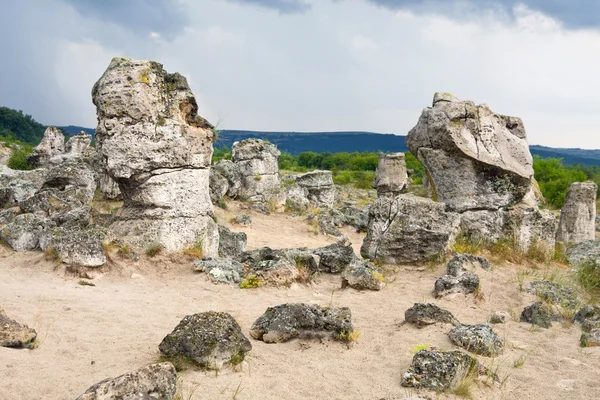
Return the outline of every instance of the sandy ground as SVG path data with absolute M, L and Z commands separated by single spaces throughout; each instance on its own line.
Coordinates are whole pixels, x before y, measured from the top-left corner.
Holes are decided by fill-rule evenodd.
M 433 300 L 432 291 L 434 279 L 443 274 L 444 266 L 426 267 L 421 270 L 398 268 L 389 274 L 387 286 L 381 292 L 359 292 L 351 289 L 339 290 L 340 276 L 319 276 L 315 285 L 243 290 L 233 286 L 211 284 L 202 274 L 192 272 L 190 261 L 182 262 L 182 256 L 162 256 L 149 260 L 144 258 L 137 263 L 116 259 L 95 281 L 95 287 L 78 285 L 80 278 L 66 273 L 63 267 L 57 269 L 39 253 L 13 253 L 3 249 L 0 254 L 0 306 L 12 317 L 35 328 L 39 334 L 40 346 L 33 350 L 0 349 L 0 399 L 74 399 L 95 382 L 131 371 L 159 360 L 158 345 L 185 315 L 212 310 L 230 312 L 246 332 L 267 307 L 288 302 L 308 302 L 322 305 L 351 307 L 355 328 L 361 332 L 360 340 L 349 348 L 340 342 L 295 340 L 282 344 L 267 344 L 252 340 L 253 349 L 239 371 L 223 370 L 217 374 L 193 369 L 182 372 L 180 376 L 183 399 L 353 399 L 403 398 L 415 393 L 400 386 L 401 375 L 410 364 L 414 346 L 428 344 L 439 349 L 455 349 L 447 336 L 450 326 L 432 326 L 421 329 L 403 323 L 404 311 L 416 302 L 433 302 L 449 310 L 464 323 L 484 322 L 494 310 L 504 310 L 516 315 L 535 298 L 518 290 L 517 275 L 522 268 L 495 265 L 491 272 L 479 271 L 485 298 L 477 302 L 472 295 Z M 600 348 L 579 349 L 580 329 L 576 326 L 557 323 L 550 329 L 531 329 L 528 324 L 510 322 L 494 327 L 507 344 L 504 354 L 494 359 L 480 357 L 481 361 L 495 370 L 505 385 L 491 387 L 481 384 L 473 387 L 473 399 L 600 399 Z M 247 232 L 250 249 L 267 244 L 273 247 L 321 246 L 333 240 L 313 233 L 304 222 L 283 215 L 261 216 L 251 213 L 255 221 L 251 228 L 233 228 Z M 220 223 L 240 211 L 234 207 L 218 213 Z M 514 362 L 522 357 L 526 360 L 521 368 L 514 368 Z M 359 246 L 360 235 L 351 234 L 351 239 Z M 537 271 L 534 276 L 544 277 L 545 271 Z M 434 393 L 424 392 L 428 397 L 437 398 Z

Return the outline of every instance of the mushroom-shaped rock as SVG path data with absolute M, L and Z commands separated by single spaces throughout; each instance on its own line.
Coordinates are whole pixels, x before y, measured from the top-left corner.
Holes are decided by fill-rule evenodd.
M 216 257 L 218 249 L 218 233 L 213 217 L 213 208 L 209 194 L 209 168 L 213 149 L 212 144 L 214 137 L 213 126 L 197 114 L 198 108 L 196 100 L 185 78 L 177 73 L 169 74 L 156 62 L 114 58 L 105 72 L 93 87 L 92 96 L 97 111 L 98 123 L 96 131 L 97 150 L 101 157 L 103 170 L 120 185 L 124 203 L 117 220 L 110 227 L 112 233 L 135 246 L 144 248 L 153 243 L 160 243 L 169 251 L 180 250 L 191 243 L 202 241 L 204 254 Z
M 571 185 L 567 194 L 565 203 L 562 207 L 558 229 L 556 236 L 556 240 L 565 244 L 572 244 L 595 239 L 596 223 L 596 199 L 598 187 L 594 182 L 576 182 Z
M 433 259 L 446 250 L 453 242 L 456 236 L 460 220 L 458 214 L 445 211 L 444 205 L 430 200 L 409 195 L 400 195 L 395 198 L 380 197 L 371 206 L 369 213 L 369 222 L 367 234 L 361 248 L 361 255 L 365 258 L 391 264 L 400 263 L 411 263 L 427 261 Z
M 458 320 L 448 311 L 441 308 L 434 304 L 415 303 L 414 306 L 405 311 L 405 321 L 416 325 L 420 328 L 424 326 L 440 323 L 449 324 L 456 326 L 460 324 Z
M 14 348 L 27 348 L 32 346 L 37 336 L 37 334 L 35 330 L 13 320 L 6 315 L 2 309 L 0 309 L 0 346 Z
M 44 165 L 53 157 L 64 153 L 65 143 L 64 145 L 65 138 L 61 130 L 55 127 L 51 126 L 45 130 L 44 135 L 40 143 L 36 146 L 31 154 L 27 158 L 27 162 L 34 167 L 39 167 Z
M 225 365 L 237 365 L 243 361 L 246 353 L 252 349 L 250 342 L 243 334 L 239 325 L 231 315 L 221 312 L 205 312 L 185 317 L 170 334 L 165 337 L 159 346 L 160 351 L 170 359 L 187 359 L 197 363 L 204 368 L 215 369 L 220 369 Z
M 401 384 L 405 387 L 434 390 L 439 392 L 453 389 L 461 383 L 465 377 L 483 375 L 488 371 L 473 357 L 461 351 L 450 351 L 446 352 L 421 350 L 413 357 L 412 363 L 407 372 L 403 374 Z
M 83 394 L 75 400 L 137 400 L 141 399 L 164 400 L 173 400 L 176 398 L 177 386 L 177 375 L 174 366 L 169 362 L 153 364 L 133 372 L 127 373 L 118 377 L 104 380 L 92 386 Z
M 434 198 L 444 202 L 450 210 L 463 211 L 474 209 L 497 209 L 519 203 L 530 190 L 533 176 L 533 161 L 528 145 L 524 126 L 519 118 L 495 114 L 485 105 L 476 106 L 472 101 L 463 101 L 449 94 L 435 93 L 432 107 L 424 109 L 417 124 L 407 135 L 407 145 L 411 152 L 424 164 L 434 192 Z
M 317 337 L 329 335 L 339 339 L 347 336 L 353 332 L 350 309 L 334 307 L 328 308 L 310 304 L 296 303 L 290 303 L 268 308 L 266 312 L 254 322 L 249 333 L 254 339 L 263 341 L 267 343 L 282 343 L 297 337 Z
M 453 343 L 463 347 L 473 353 L 490 357 L 496 356 L 502 353 L 504 348 L 504 343 L 493 330 L 490 325 L 486 324 L 466 325 L 462 324 L 453 328 L 448 334 Z
M 405 154 L 401 152 L 396 153 L 380 153 L 378 165 L 376 172 L 376 178 L 372 185 L 377 191 L 377 196 L 389 196 L 393 197 L 401 193 L 406 187 L 408 183 L 408 177 L 405 158 Z

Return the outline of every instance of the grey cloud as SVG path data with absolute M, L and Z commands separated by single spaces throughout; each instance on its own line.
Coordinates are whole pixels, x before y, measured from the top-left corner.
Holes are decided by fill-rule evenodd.
M 392 9 L 407 9 L 415 12 L 433 14 L 450 13 L 456 17 L 466 12 L 488 10 L 499 11 L 511 15 L 513 7 L 519 4 L 523 4 L 530 8 L 541 12 L 562 22 L 568 28 L 600 28 L 600 1 L 592 0 L 424 0 L 368 0 L 369 2 Z
M 185 6 L 179 0 L 102 0 L 63 0 L 74 8 L 83 17 L 116 24 L 127 29 L 144 34 L 154 32 L 169 40 L 173 39 L 184 30 L 189 21 L 188 14 Z
M 242 4 L 248 4 L 276 10 L 283 14 L 302 13 L 310 10 L 311 6 L 307 1 L 303 0 L 229 0 L 229 1 Z

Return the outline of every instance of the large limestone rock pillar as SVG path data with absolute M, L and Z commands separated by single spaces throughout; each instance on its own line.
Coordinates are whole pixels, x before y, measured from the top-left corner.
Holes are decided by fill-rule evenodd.
M 408 181 L 408 177 L 404 153 L 400 152 L 396 153 L 390 153 L 388 154 L 380 153 L 378 165 L 376 173 L 376 178 L 372 186 L 377 190 L 378 197 L 385 196 L 395 196 L 401 193 L 406 188 Z
M 241 179 L 241 187 L 239 193 L 240 196 L 251 201 L 264 201 L 267 193 L 271 190 L 275 189 L 279 184 L 279 168 L 278 163 L 280 152 L 275 145 L 263 140 L 252 138 L 233 143 L 232 150 L 232 161 L 237 166 Z
M 594 182 L 577 182 L 572 184 L 567 194 L 565 203 L 561 210 L 560 222 L 556 236 L 556 240 L 565 244 L 576 243 L 595 239 L 596 199 L 598 187 Z
M 44 135 L 40 143 L 34 149 L 31 155 L 27 157 L 27 162 L 36 168 L 47 164 L 52 157 L 63 154 L 65 149 L 65 138 L 62 132 L 57 127 L 50 126 L 45 130 Z
M 112 234 L 123 238 L 134 246 L 145 247 L 153 243 L 160 243 L 169 251 L 178 250 L 194 242 L 201 242 L 205 255 L 216 256 L 218 251 L 218 228 L 213 219 L 213 208 L 209 195 L 209 168 L 212 156 L 214 135 L 212 125 L 197 114 L 198 106 L 185 78 L 178 73 L 168 74 L 159 63 L 114 58 L 103 75 L 94 86 L 92 94 L 97 110 L 98 124 L 96 132 L 97 150 L 101 156 L 104 169 L 118 184 L 122 193 L 124 203 L 117 220 L 110 228 Z

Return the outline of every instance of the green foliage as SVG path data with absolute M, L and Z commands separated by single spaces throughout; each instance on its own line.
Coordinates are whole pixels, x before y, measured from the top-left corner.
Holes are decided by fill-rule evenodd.
M 157 243 L 153 243 L 147 248 L 145 252 L 146 256 L 150 257 L 151 258 L 163 252 L 164 248 L 163 244 Z
M 240 288 L 244 289 L 257 288 L 263 285 L 259 277 L 255 274 L 249 274 L 240 284 Z
M 46 128 L 46 127 L 33 119 L 31 115 L 25 114 L 21 111 L 14 110 L 6 107 L 0 107 L 0 137 L 10 140 L 16 140 L 34 145 L 40 142 Z
M 539 184 L 541 191 L 549 205 L 558 208 L 562 207 L 565 201 L 567 191 L 573 182 L 582 182 L 588 180 L 587 174 L 582 170 L 580 166 L 567 166 L 563 164 L 562 159 L 554 158 L 549 158 L 543 159 L 535 155 L 533 167 L 535 172 L 535 177 Z
M 600 291 L 600 265 L 593 261 L 589 261 L 579 266 L 578 265 L 576 273 L 578 280 L 582 287 L 588 292 L 594 295 L 598 295 Z
M 212 159 L 212 163 L 214 164 L 224 159 L 229 160 L 231 159 L 231 150 L 228 146 L 224 146 L 220 148 L 215 148 L 213 154 Z
M 8 160 L 7 165 L 10 168 L 16 170 L 29 170 L 33 168 L 27 161 L 27 157 L 32 153 L 32 147 L 28 145 L 22 145 L 14 148 Z
M 362 189 L 370 189 L 375 178 L 375 172 L 371 171 L 333 171 L 333 180 L 335 184 L 342 185 L 351 185 L 357 188 Z

